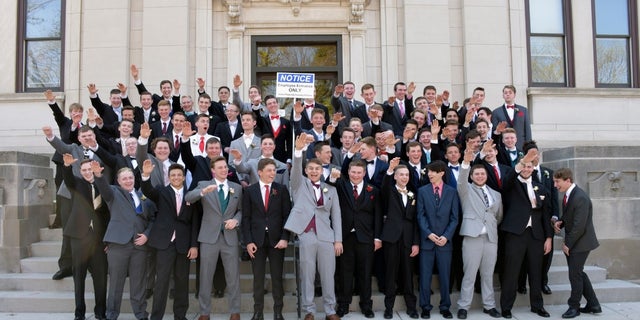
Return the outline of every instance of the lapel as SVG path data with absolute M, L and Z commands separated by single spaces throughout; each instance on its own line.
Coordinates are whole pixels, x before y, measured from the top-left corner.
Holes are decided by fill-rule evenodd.
M 511 120 L 508 114 L 506 104 L 503 104 L 502 109 L 502 111 L 507 122 L 513 127 L 514 122 L 516 118 L 516 113 L 514 108 L 514 120 Z M 515 104 L 514 105 L 515 107 Z

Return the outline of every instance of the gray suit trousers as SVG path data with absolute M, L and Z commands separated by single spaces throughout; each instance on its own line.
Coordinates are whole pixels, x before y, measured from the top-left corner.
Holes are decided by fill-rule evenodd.
M 457 302 L 459 309 L 463 309 L 468 310 L 471 304 L 474 292 L 474 284 L 478 270 L 480 270 L 482 299 L 484 308 L 487 309 L 495 308 L 496 304 L 494 295 L 493 280 L 494 269 L 497 257 L 497 243 L 490 242 L 487 234 L 482 234 L 477 237 L 464 236 L 462 250 L 464 276 L 462 281 L 460 298 Z
M 239 283 L 239 245 L 228 245 L 224 238 L 224 233 L 221 233 L 215 244 L 203 243 L 200 244 L 200 254 L 201 262 L 200 266 L 199 293 L 200 315 L 209 315 L 211 312 L 211 296 L 212 284 L 217 264 L 218 258 L 221 258 L 223 263 L 228 294 L 229 313 L 240 313 L 240 304 L 241 306 Z
M 146 310 L 147 304 L 145 297 L 145 288 L 146 260 L 147 251 L 136 249 L 134 243 L 130 242 L 124 245 L 113 243 L 109 243 L 107 254 L 108 265 L 109 283 L 107 298 L 107 308 L 106 315 L 108 319 L 117 319 L 120 312 L 125 280 L 128 273 L 130 280 L 130 300 L 133 312 L 137 319 L 147 318 L 149 315 Z
M 327 316 L 335 314 L 336 300 L 334 282 L 335 266 L 336 262 L 333 242 L 319 241 L 315 232 L 307 232 L 298 235 L 300 243 L 300 265 L 302 310 L 305 314 L 308 313 L 315 314 L 316 308 L 314 297 L 314 283 L 317 265 L 321 283 L 324 308 L 324 311 Z

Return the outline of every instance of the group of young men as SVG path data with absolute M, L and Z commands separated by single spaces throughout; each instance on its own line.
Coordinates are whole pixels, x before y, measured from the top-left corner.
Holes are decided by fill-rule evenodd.
M 70 119 L 60 110 L 51 91 L 44 93 L 59 127 L 60 137 L 55 136 L 51 127 L 42 128 L 47 140 L 55 149 L 57 200 L 64 237 L 57 280 L 73 274 L 76 297 L 75 319 L 85 319 L 84 286 L 87 270 L 92 273 L 96 303 L 94 311 L 96 319 L 118 318 L 126 276 L 130 278 L 130 302 L 137 319 L 162 319 L 171 291 L 175 319 L 186 319 L 190 261 L 198 259 L 197 286 L 200 320 L 210 319 L 211 293 L 221 289 L 213 277 L 223 267 L 231 320 L 240 320 L 239 265 L 244 254 L 251 260 L 253 271 L 254 320 L 263 320 L 266 264 L 269 260 L 274 320 L 283 320 L 283 269 L 285 250 L 295 236 L 299 242 L 301 307 L 307 320 L 313 320 L 316 312 L 314 297 L 320 283 L 325 319 L 336 320 L 348 313 L 355 292 L 359 295 L 359 308 L 365 317 L 373 318 L 372 279 L 375 275 L 379 290 L 384 293 L 384 318 L 393 319 L 396 294 L 403 294 L 408 317 L 428 319 L 431 315 L 431 277 L 438 273 L 440 294 L 439 314 L 452 319 L 450 292 L 460 290 L 457 318 L 466 319 L 475 288 L 482 293 L 483 311 L 493 317 L 510 318 L 517 292 L 526 293 L 525 279 L 529 279 L 531 311 L 548 318 L 541 293 L 552 294 L 545 278 L 551 264 L 552 236 L 564 226 L 566 233 L 563 249 L 568 260 L 572 294 L 564 318 L 572 318 L 583 312 L 600 312 L 600 306 L 586 274 L 582 270 L 589 252 L 598 246 L 591 220 L 591 204 L 586 194 L 576 187 L 569 169 L 554 171 L 539 164 L 538 148 L 532 138 L 527 108 L 514 103 L 516 88 L 508 85 L 503 88 L 504 105 L 492 110 L 484 106 L 484 90 L 478 87 L 460 107 L 457 101 L 449 104 L 449 91 L 438 94 L 434 86 L 426 86 L 421 97 L 414 97 L 415 84 L 395 83 L 393 96 L 378 104 L 373 84 L 361 86 L 362 102 L 355 99 L 356 86 L 351 82 L 337 85 L 331 98 L 332 115 L 327 107 L 310 98 L 295 102 L 288 117 L 281 116 L 278 99 L 251 85 L 248 102 L 242 102 L 238 89 L 243 84 L 239 76 L 233 78 L 233 90 L 220 86 L 217 103 L 204 91 L 205 81 L 198 79 L 197 109 L 191 96 L 180 94 L 180 81 L 162 80 L 159 95 L 149 93 L 141 81 L 136 65 L 130 71 L 140 95 L 140 107 L 132 107 L 124 84 L 110 91 L 110 104 L 102 103 L 93 84 L 88 85 L 92 105 L 83 124 L 83 106 L 70 104 Z M 500 275 L 500 313 L 494 297 L 494 270 Z M 413 288 L 416 269 L 419 277 L 419 300 Z M 557 190 L 566 194 L 560 211 Z M 149 314 L 146 301 L 153 293 L 153 305 Z M 585 295 L 588 306 L 580 308 L 580 296 Z

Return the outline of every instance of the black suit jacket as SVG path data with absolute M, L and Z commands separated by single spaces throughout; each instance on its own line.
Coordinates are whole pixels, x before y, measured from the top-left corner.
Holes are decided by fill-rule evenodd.
M 217 127 L 219 123 L 221 123 L 223 118 L 221 118 L 216 115 L 209 112 L 209 127 L 207 131 L 208 134 L 216 136 L 215 135 L 216 127 Z M 187 117 L 187 119 L 190 123 L 192 127 L 192 128 L 196 128 L 195 124 L 197 119 L 198 114 L 196 113 L 192 115 Z
M 176 208 L 175 192 L 171 186 L 152 186 L 150 180 L 142 182 L 141 188 L 145 196 L 155 202 L 158 209 L 156 215 L 156 219 L 151 229 L 148 242 L 149 246 L 156 249 L 163 250 L 169 247 L 174 230 L 176 234 L 175 243 L 176 251 L 182 254 L 186 254 L 191 247 L 198 247 L 197 237 L 200 226 L 199 216 L 193 209 L 194 205 L 188 205 L 184 198 L 184 194 L 187 194 L 184 186 L 180 214 L 177 216 Z
M 103 103 L 96 93 L 96 98 L 90 98 L 92 106 L 94 107 L 100 116 L 103 120 L 105 125 L 112 125 L 119 122 L 117 114 L 113 110 L 113 106 Z M 121 105 L 124 106 L 131 105 L 130 99 L 126 98 L 122 98 L 122 102 Z
M 407 247 L 420 244 L 418 225 L 416 215 L 416 192 L 413 192 L 413 198 L 408 197 L 406 207 L 402 200 L 402 196 L 395 186 L 395 181 L 392 175 L 384 175 L 382 187 L 382 194 L 385 195 L 382 200 L 382 206 L 383 210 L 386 214 L 381 233 L 380 239 L 386 242 L 395 243 L 402 240 L 403 245 Z
M 536 198 L 536 207 L 532 209 L 532 204 L 529 198 L 526 185 L 518 180 L 517 175 L 513 175 L 504 186 L 503 195 L 504 217 L 500 226 L 500 230 L 519 235 L 523 233 L 527 227 L 529 217 L 531 217 L 532 227 L 532 234 L 535 239 L 542 240 L 553 237 L 553 231 L 550 223 L 551 213 L 551 208 L 550 204 L 551 198 L 550 194 L 542 184 L 532 181 Z
M 291 208 L 290 196 L 286 187 L 275 182 L 271 184 L 268 208 L 265 210 L 260 183 L 253 184 L 246 188 L 243 193 L 242 204 L 243 212 L 241 228 L 244 243 L 254 243 L 257 247 L 269 246 L 272 248 L 281 240 L 290 240 L 290 232 L 284 229 L 284 225 L 288 218 Z M 269 243 L 264 243 L 265 235 L 265 228 L 268 228 L 268 239 Z
M 473 164 L 482 164 L 487 171 L 487 179 L 486 184 L 493 189 L 499 192 L 503 195 L 503 201 L 504 199 L 504 193 L 510 180 L 518 176 L 517 175 L 513 168 L 497 163 L 500 170 L 500 183 L 498 183 L 498 180 L 495 175 L 493 167 L 488 162 L 484 160 L 480 160 L 478 156 Z
M 111 168 L 111 172 L 117 172 L 121 169 L 126 167 L 131 169 L 134 173 L 135 181 L 135 188 L 137 191 L 140 187 L 141 177 L 140 167 L 134 157 L 124 156 L 120 153 L 114 153 L 101 146 L 95 152 L 96 155 L 98 155 L 105 165 Z M 113 184 L 117 184 L 117 177 L 118 176 L 114 175 Z M 134 169 L 133 161 L 136 161 L 136 165 Z
M 188 189 L 191 190 L 195 188 L 200 181 L 212 180 L 213 178 L 210 165 L 211 160 L 207 157 L 193 155 L 189 143 L 189 139 L 185 142 L 181 142 L 180 151 L 181 156 L 186 168 L 192 173 L 192 182 Z M 229 166 L 229 173 L 227 179 L 230 181 L 240 184 L 238 176 L 235 168 Z
M 60 138 L 64 143 L 71 144 L 79 144 L 77 137 L 77 132 L 74 134 L 72 134 L 71 129 L 73 122 L 70 118 L 66 117 L 62 111 L 56 103 L 48 105 L 52 111 L 60 132 Z M 60 153 L 56 151 L 52 157 L 52 162 L 62 166 L 63 162 L 62 156 Z
M 375 161 L 375 167 L 373 176 L 370 178 L 365 168 L 365 175 L 364 179 L 365 183 L 369 183 L 379 188 L 382 186 L 382 180 L 388 168 L 388 163 L 384 162 L 378 158 Z M 348 173 L 349 165 L 354 159 L 357 155 L 355 155 L 350 158 L 345 156 L 341 169 L 341 176 L 348 177 Z M 357 156 L 359 159 L 359 154 Z
M 394 134 L 397 136 L 402 136 L 406 122 L 412 116 L 410 116 L 414 109 L 413 103 L 412 99 L 405 97 L 404 102 L 405 112 L 404 117 L 401 116 L 397 100 L 392 106 L 386 100 L 383 105 L 384 112 L 382 120 L 392 125 L 393 126 Z
M 286 164 L 287 160 L 292 158 L 293 152 L 293 139 L 292 135 L 294 130 L 292 122 L 285 118 L 280 117 L 280 127 L 275 132 L 271 125 L 270 117 L 262 117 L 259 110 L 252 110 L 258 119 L 257 124 L 261 134 L 271 134 L 275 139 L 275 145 L 274 158 Z
M 170 119 L 169 122 L 168 120 L 166 132 L 164 135 L 162 132 L 162 121 L 159 120 L 150 124 L 150 127 L 152 131 L 148 141 L 150 142 L 159 137 L 164 137 L 168 138 L 171 143 L 170 142 L 170 147 L 174 148 L 173 147 L 174 141 L 175 140 L 172 135 L 173 129 L 173 125 Z M 149 143 L 149 149 L 151 144 L 152 143 Z
M 81 239 L 87 236 L 92 222 L 94 231 L 101 240 L 103 238 L 109 219 L 109 211 L 106 202 L 102 201 L 101 205 L 94 210 L 92 193 L 91 188 L 92 184 L 81 178 L 74 176 L 72 170 L 71 166 L 63 166 L 63 177 L 65 184 L 71 193 L 71 210 L 68 221 L 63 227 L 63 234 L 72 238 Z M 98 188 L 95 189 L 96 194 L 99 194 Z
M 213 135 L 220 138 L 223 150 L 228 147 L 229 147 L 232 141 L 239 138 L 243 135 L 243 131 L 242 126 L 240 121 L 238 121 L 236 127 L 235 133 L 232 137 L 230 130 L 229 123 L 228 121 L 224 121 L 217 124 L 215 131 Z M 225 157 L 229 158 L 228 157 L 228 153 L 225 152 Z
M 313 126 L 307 114 L 306 109 L 301 113 L 300 128 L 303 130 L 309 130 L 313 129 Z M 328 108 L 325 106 L 316 102 L 314 104 L 314 109 L 317 108 L 322 109 L 324 112 L 325 123 L 323 126 L 323 130 L 326 130 L 326 128 L 329 124 L 331 120 L 330 117 Z M 292 108 L 290 119 L 294 119 L 294 112 L 295 112 Z M 303 104 L 304 106 L 304 101 Z
M 384 131 L 391 130 L 393 131 L 394 129 L 392 125 L 386 122 L 382 121 L 380 121 L 378 125 L 375 125 L 370 121 L 363 123 L 362 128 L 361 137 L 366 137 L 370 136 L 375 137 L 375 133 L 379 130 Z
M 561 219 L 565 232 L 564 242 L 570 250 L 570 253 L 579 252 L 583 252 L 593 250 L 600 245 L 596 237 L 595 231 L 592 219 L 593 217 L 593 210 L 591 201 L 586 192 L 576 186 L 572 191 L 568 198 L 566 206 L 563 206 L 563 215 Z
M 172 95 L 171 104 L 172 110 L 173 112 L 181 110 L 180 103 L 180 96 L 178 96 Z M 153 93 L 152 96 L 152 108 L 153 110 L 157 110 L 157 106 L 160 101 L 164 100 L 164 98 L 160 95 Z M 136 84 L 136 88 L 137 88 L 139 94 L 143 93 L 144 92 L 151 92 L 146 89 L 145 85 L 141 82 L 140 84 Z M 152 123 L 151 118 L 148 122 Z
M 428 176 L 428 172 L 427 167 L 428 165 L 425 158 L 421 156 L 420 167 L 422 172 L 417 172 L 411 164 L 407 161 L 402 160 L 401 163 L 408 167 L 410 174 L 410 178 L 407 188 L 417 194 L 419 188 L 430 183 Z
M 373 244 L 375 238 L 380 239 L 382 227 L 382 219 L 383 215 L 381 205 L 381 196 L 378 188 L 371 184 L 365 182 L 357 200 L 353 196 L 353 186 L 349 180 L 344 178 L 339 178 L 335 183 L 327 182 L 335 186 L 338 193 L 341 208 L 342 226 L 342 234 L 347 236 L 354 228 L 358 242 Z
M 554 171 L 549 168 L 540 165 L 541 173 L 541 181 L 538 177 L 538 173 L 535 168 L 532 177 L 534 181 L 540 183 L 547 189 L 551 196 L 551 216 L 561 217 L 560 216 L 558 201 L 558 190 L 554 186 L 553 177 Z

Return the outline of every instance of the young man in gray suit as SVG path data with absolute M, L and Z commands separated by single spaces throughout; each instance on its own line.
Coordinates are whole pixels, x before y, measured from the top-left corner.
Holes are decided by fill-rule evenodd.
M 199 293 L 200 315 L 199 320 L 209 320 L 211 311 L 211 300 L 210 293 L 218 258 L 222 258 L 229 295 L 229 302 L 230 320 L 240 320 L 239 261 L 239 240 L 238 229 L 242 216 L 242 196 L 243 190 L 240 185 L 227 180 L 228 173 L 227 160 L 220 155 L 211 160 L 212 180 L 200 181 L 195 189 L 187 193 L 185 199 L 191 203 L 201 201 L 203 214 L 199 236 L 201 261 L 199 284 Z
M 503 211 L 501 194 L 486 185 L 488 172 L 483 165 L 477 164 L 471 167 L 475 157 L 471 149 L 466 149 L 457 182 L 457 188 L 462 208 L 463 217 L 459 234 L 463 236 L 462 252 L 464 275 L 462 282 L 460 298 L 457 303 L 459 308 L 457 315 L 459 319 L 466 319 L 468 309 L 472 302 L 476 273 L 480 270 L 482 290 L 483 312 L 495 318 L 501 317 L 500 313 L 495 309 L 495 302 L 493 286 L 493 275 L 497 257 L 498 234 L 497 225 L 501 222 Z M 468 183 L 469 173 L 473 183 Z
M 303 148 L 313 141 L 313 136 L 303 133 L 296 139 L 291 179 L 291 188 L 294 205 L 288 218 L 284 228 L 296 234 L 300 242 L 300 272 L 301 278 L 302 308 L 306 314 L 304 320 L 314 320 L 314 314 L 316 310 L 314 299 L 314 281 L 316 273 L 316 266 L 320 276 L 323 294 L 324 308 L 327 320 L 340 320 L 336 312 L 336 300 L 334 287 L 335 257 L 341 255 L 343 250 L 342 244 L 341 215 L 338 196 L 335 187 L 328 185 L 321 181 L 322 173 L 322 163 L 316 159 L 311 159 L 307 162 L 305 170 L 307 178 L 302 177 Z

